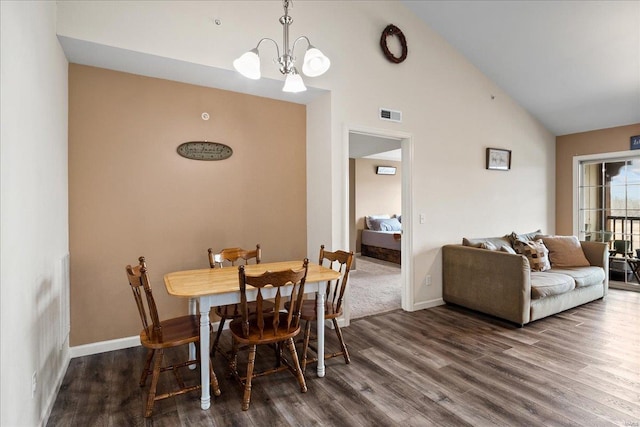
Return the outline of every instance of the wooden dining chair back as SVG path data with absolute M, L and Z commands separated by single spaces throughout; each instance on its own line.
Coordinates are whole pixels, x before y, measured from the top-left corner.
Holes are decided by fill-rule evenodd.
M 244 387 L 242 410 L 248 410 L 250 402 L 253 378 L 287 369 L 297 378 L 302 393 L 308 391 L 295 348 L 294 339 L 300 332 L 300 312 L 303 300 L 305 283 L 308 269 L 308 261 L 306 258 L 300 270 L 268 271 L 258 275 L 247 275 L 243 266 L 239 266 L 240 316 L 229 323 L 233 341 L 230 368 L 232 373 Z M 273 344 L 280 350 L 276 353 L 279 358 L 277 367 L 255 373 L 255 364 L 257 345 Z M 242 376 L 238 370 L 237 356 L 241 345 L 249 350 L 246 375 Z M 274 308 L 270 313 L 262 309 L 265 298 L 264 293 L 267 288 L 275 288 Z M 248 292 L 256 293 L 256 310 L 252 312 L 249 308 Z M 285 344 L 289 351 L 291 361 L 285 358 L 280 344 Z M 289 303 L 290 309 L 284 312 L 285 301 Z
M 331 319 L 340 344 L 341 350 L 337 352 L 324 354 L 325 359 L 339 356 L 343 356 L 346 364 L 350 364 L 350 356 L 337 320 L 343 314 L 343 305 L 345 293 L 349 278 L 349 274 L 353 261 L 353 252 L 348 252 L 341 250 L 333 252 L 325 250 L 324 245 L 321 245 L 319 257 L 319 265 L 326 267 L 331 268 L 340 272 L 340 277 L 335 280 L 327 282 L 327 287 L 325 297 L 325 319 Z M 301 310 L 301 319 L 305 320 L 305 329 L 303 341 L 303 348 L 301 365 L 304 373 L 307 363 L 317 362 L 318 358 L 317 349 L 311 345 L 311 322 L 316 320 L 317 312 L 317 305 L 315 300 L 308 300 L 303 303 Z M 316 358 L 308 358 L 308 352 L 309 348 L 316 353 Z
M 153 375 L 148 393 L 144 416 L 151 417 L 155 401 L 190 392 L 201 388 L 200 384 L 191 386 L 186 386 L 178 369 L 179 368 L 199 363 L 200 358 L 162 367 L 165 349 L 178 347 L 192 343 L 198 346 L 200 341 L 198 317 L 194 315 L 183 316 L 162 321 L 160 319 L 150 283 L 145 257 L 139 257 L 139 264 L 135 266 L 127 265 L 125 269 L 139 313 L 143 328 L 140 334 L 141 344 L 148 350 L 144 368 L 139 383 L 140 387 L 145 386 L 148 375 Z M 179 388 L 162 394 L 156 393 L 160 373 L 169 370 L 173 372 Z M 217 380 L 211 363 L 209 363 L 210 373 L 214 394 L 219 396 L 220 392 Z M 195 354 L 200 355 L 199 350 Z
M 261 261 L 262 253 L 260 244 L 257 244 L 255 250 L 246 250 L 238 247 L 224 249 L 219 252 L 214 252 L 212 248 L 208 248 L 208 257 L 211 268 L 221 268 L 227 266 L 234 266 L 238 263 L 246 266 L 252 260 L 259 265 Z M 229 305 L 217 306 L 214 311 L 219 318 L 219 323 L 211 352 L 213 358 L 216 351 L 226 357 L 226 353 L 220 349 L 220 340 L 225 324 L 228 319 L 238 318 L 240 313 L 238 304 L 227 304 Z M 273 305 L 268 301 L 264 301 L 261 309 L 267 312 L 273 311 Z M 255 303 L 249 303 L 249 308 L 252 312 L 256 312 L 257 308 Z
M 238 261 L 245 265 L 249 263 L 250 260 L 254 260 L 258 265 L 261 261 L 262 252 L 260 244 L 257 244 L 255 250 L 247 250 L 240 248 L 226 248 L 216 253 L 212 248 L 208 249 L 209 262 L 211 268 L 222 267 L 227 263 L 232 266 L 235 266 Z

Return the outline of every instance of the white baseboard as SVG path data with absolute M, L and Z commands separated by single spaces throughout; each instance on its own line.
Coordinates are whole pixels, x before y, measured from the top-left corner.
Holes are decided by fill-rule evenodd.
M 91 355 L 100 353 L 140 346 L 141 345 L 140 338 L 139 335 L 128 337 L 112 340 L 99 342 L 83 345 L 71 347 L 69 349 L 70 358 L 73 358 Z M 214 322 L 212 325 L 214 332 L 218 329 L 219 322 Z M 226 322 L 224 329 L 227 330 L 229 322 Z
M 441 298 L 436 298 L 436 299 L 424 301 L 416 303 L 412 306 L 414 311 L 431 308 L 445 304 L 444 300 Z
M 78 346 L 70 347 L 70 357 L 73 358 L 96 354 L 111 351 L 135 347 L 141 345 L 140 338 L 137 334 L 136 336 L 127 337 L 113 340 L 99 342 Z

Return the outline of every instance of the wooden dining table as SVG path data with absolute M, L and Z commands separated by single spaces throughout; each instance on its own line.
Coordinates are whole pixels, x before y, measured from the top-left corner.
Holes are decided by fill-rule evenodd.
M 201 408 L 207 410 L 210 406 L 210 377 L 209 373 L 210 347 L 210 322 L 209 315 L 211 307 L 222 305 L 240 303 L 240 297 L 238 268 L 232 267 L 224 267 L 172 272 L 164 275 L 164 280 L 167 291 L 170 295 L 198 301 L 200 317 L 201 403 Z M 336 279 L 341 276 L 338 271 L 309 262 L 304 292 L 317 294 L 317 344 L 319 356 L 324 354 L 324 301 L 327 281 Z M 266 271 L 276 271 L 302 268 L 302 260 L 254 264 L 245 266 L 246 275 L 253 275 L 262 273 Z M 317 372 L 318 377 L 324 377 L 325 373 L 324 357 L 318 357 Z M 275 297 L 276 288 L 265 288 L 262 293 L 265 298 Z M 257 291 L 247 291 L 247 297 L 255 299 L 257 295 Z M 194 304 L 189 307 L 192 313 L 197 312 Z M 284 291 L 291 291 L 291 287 L 285 287 Z

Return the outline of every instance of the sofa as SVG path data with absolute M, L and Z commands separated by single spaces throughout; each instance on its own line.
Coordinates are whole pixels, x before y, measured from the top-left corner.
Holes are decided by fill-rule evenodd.
M 479 238 L 472 239 L 464 238 L 462 244 L 452 244 L 443 246 L 443 298 L 446 303 L 458 305 L 512 322 L 520 326 L 583 304 L 606 297 L 608 290 L 608 247 L 606 243 L 579 240 L 574 236 L 550 236 L 541 234 L 539 230 L 531 233 L 519 234 L 513 233 L 501 237 Z

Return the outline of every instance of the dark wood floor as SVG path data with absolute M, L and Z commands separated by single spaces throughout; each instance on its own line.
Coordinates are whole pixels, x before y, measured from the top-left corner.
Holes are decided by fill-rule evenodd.
M 337 358 L 328 360 L 326 378 L 317 378 L 313 365 L 307 372 L 308 393 L 301 394 L 293 377 L 287 372 L 255 379 L 250 411 L 241 412 L 241 394 L 237 383 L 226 377 L 223 358 L 215 359 L 215 369 L 221 382 L 222 394 L 213 401 L 210 410 L 200 411 L 198 392 L 158 402 L 153 417 L 147 420 L 142 417 L 144 392 L 136 385 L 145 354 L 141 347 L 72 359 L 47 426 L 123 426 L 146 425 L 175 426 L 213 425 L 222 426 L 396 426 L 494 426 L 640 426 L 640 293 L 612 290 L 607 298 L 519 328 L 507 323 L 456 307 L 444 306 L 412 313 L 397 311 L 356 320 L 343 331 L 353 357 L 350 366 Z M 336 348 L 335 335 L 329 329 L 326 344 Z M 186 376 L 197 382 L 197 370 Z M 266 360 L 272 353 L 263 351 L 258 354 Z

